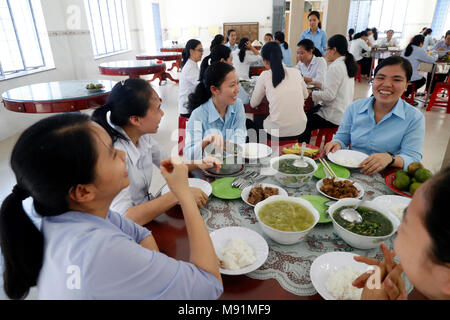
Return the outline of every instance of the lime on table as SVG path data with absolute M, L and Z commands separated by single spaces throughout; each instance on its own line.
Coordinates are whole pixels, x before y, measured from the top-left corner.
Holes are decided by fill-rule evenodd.
M 350 171 L 346 168 L 336 164 L 328 162 L 329 165 L 334 172 L 339 178 L 343 178 L 346 179 L 350 177 Z M 318 169 L 315 171 L 314 176 L 319 179 L 324 179 L 326 176 L 323 166 L 320 162 L 318 165 Z
M 237 199 L 241 197 L 242 190 L 238 188 L 235 188 L 231 186 L 232 182 L 235 180 L 235 177 L 226 177 L 228 178 L 224 178 L 218 179 L 211 183 L 212 189 L 212 194 L 217 197 L 223 199 L 231 200 L 232 199 Z
M 329 207 L 329 206 L 325 205 L 325 203 L 331 200 L 327 198 L 322 196 L 316 195 L 303 195 L 299 197 L 302 198 L 306 200 L 312 204 L 315 209 L 319 212 L 320 216 L 318 223 L 328 223 L 332 221 L 327 212 L 326 212 Z

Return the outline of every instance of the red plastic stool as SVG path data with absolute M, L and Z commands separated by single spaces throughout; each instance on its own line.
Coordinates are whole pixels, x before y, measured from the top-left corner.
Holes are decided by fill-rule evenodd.
M 426 109 L 426 111 L 429 111 L 434 107 L 446 108 L 446 113 L 450 113 L 450 97 L 449 99 L 450 91 L 450 83 L 438 82 L 440 83 L 436 83 L 435 88 L 431 96 L 430 100 Z M 446 95 L 445 93 L 440 97 L 437 95 L 442 91 L 447 91 Z
M 406 97 L 406 92 L 403 93 L 402 98 L 404 100 L 410 104 L 413 105 L 415 101 L 415 96 L 417 93 L 417 91 L 413 82 L 409 85 L 412 87 L 412 90 L 409 97 Z
M 178 152 L 179 156 L 182 156 L 183 155 L 183 151 L 185 144 L 185 134 L 186 124 L 189 119 L 190 118 L 185 117 L 180 115 L 178 121 L 178 136 L 179 134 L 178 143 Z
M 315 136 L 317 137 L 315 142 L 314 145 L 318 146 L 320 149 L 323 138 L 325 138 L 324 141 L 324 145 L 331 141 L 333 137 L 336 133 L 338 129 L 339 128 L 319 128 L 321 129 L 313 130 L 311 133 L 311 137 Z

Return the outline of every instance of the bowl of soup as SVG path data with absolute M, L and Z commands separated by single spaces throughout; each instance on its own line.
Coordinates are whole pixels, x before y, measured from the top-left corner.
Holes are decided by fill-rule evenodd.
M 387 209 L 371 201 L 366 201 L 356 209 L 362 217 L 362 223 L 351 223 L 345 220 L 340 216 L 340 212 L 346 208 L 352 208 L 361 201 L 357 199 L 346 198 L 340 200 L 329 207 L 328 212 L 332 221 L 335 230 L 340 237 L 352 247 L 360 249 L 370 249 L 378 247 L 380 243 L 385 241 L 391 237 L 397 230 L 400 223 L 399 219 Z
M 254 209 L 256 217 L 263 232 L 275 242 L 288 245 L 297 243 L 305 239 L 305 238 L 318 222 L 320 217 L 319 213 L 308 201 L 301 198 L 278 195 L 270 197 L 263 201 L 257 203 Z
M 275 178 L 278 182 L 287 187 L 298 188 L 303 184 L 309 182 L 317 169 L 317 165 L 313 159 L 306 157 L 302 159 L 307 163 L 307 167 L 299 167 L 294 165 L 295 160 L 301 159 L 301 157 L 297 155 L 292 154 L 288 154 L 273 158 L 272 158 L 270 162 L 270 166 L 276 171 Z

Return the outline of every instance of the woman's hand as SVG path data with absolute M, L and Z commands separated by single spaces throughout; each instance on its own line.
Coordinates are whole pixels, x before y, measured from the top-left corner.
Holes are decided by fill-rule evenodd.
M 213 144 L 216 150 L 224 150 L 224 140 L 222 135 L 218 134 L 212 134 L 205 136 L 202 141 L 202 150 L 207 146 L 210 144 Z
M 362 168 L 360 171 L 361 173 L 371 175 L 377 173 L 387 167 L 392 160 L 392 156 L 390 154 L 386 153 L 375 153 L 377 154 L 373 154 L 365 159 L 360 165 Z
M 186 165 L 182 161 L 179 157 L 172 157 L 172 158 L 161 161 L 161 172 L 167 183 L 170 189 L 175 195 L 179 199 L 182 194 L 186 193 L 187 190 L 189 190 L 188 175 L 188 169 Z
M 306 77 L 304 77 L 304 80 L 306 84 L 310 84 L 312 82 L 312 78 Z
M 208 156 L 202 159 L 202 164 L 199 164 L 198 167 L 199 168 L 203 170 L 204 170 L 215 167 L 216 172 L 219 173 L 222 165 L 222 162 L 218 159 L 216 157 L 210 156 Z
M 327 143 L 324 148 L 325 149 L 325 153 L 327 156 L 329 152 L 333 153 L 337 151 L 342 149 L 341 144 L 338 142 L 330 141 L 332 142 Z
M 201 189 L 193 187 L 190 187 L 190 190 L 193 196 L 198 207 L 198 208 L 202 208 L 207 202 L 208 201 L 208 197 Z

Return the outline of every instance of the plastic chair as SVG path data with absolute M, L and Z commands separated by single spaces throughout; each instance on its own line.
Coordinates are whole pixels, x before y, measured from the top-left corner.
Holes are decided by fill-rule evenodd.
M 415 87 L 414 83 L 411 83 L 410 85 L 412 88 L 411 92 L 408 98 L 406 95 L 406 92 L 404 92 L 401 98 L 410 104 L 413 105 L 415 101 L 415 97 L 417 93 L 417 91 Z
M 186 124 L 189 119 L 190 118 L 185 117 L 180 115 L 178 121 L 178 136 L 179 134 L 178 143 L 178 152 L 179 156 L 182 156 L 183 155 L 183 151 L 185 144 L 185 134 Z
M 438 82 L 440 83 L 436 83 L 434 90 L 431 96 L 430 100 L 426 109 L 426 111 L 429 111 L 434 107 L 446 108 L 446 113 L 450 113 L 450 97 L 449 99 L 450 91 L 450 82 Z M 438 96 L 440 95 L 438 94 L 442 92 L 443 92 L 442 96 Z M 446 90 L 446 95 L 445 93 Z
M 314 130 L 311 133 L 311 137 L 312 137 L 316 136 L 316 140 L 314 144 L 315 145 L 320 148 L 322 143 L 323 137 L 324 139 L 324 145 L 331 141 L 336 133 L 338 129 L 339 128 L 322 128 Z

